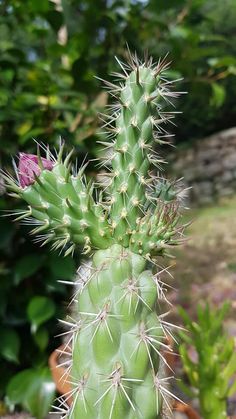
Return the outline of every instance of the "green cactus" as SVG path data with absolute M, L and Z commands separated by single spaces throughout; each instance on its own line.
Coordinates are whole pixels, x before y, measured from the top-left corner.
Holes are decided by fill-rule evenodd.
M 62 416 L 72 419 L 161 418 L 164 403 L 171 410 L 169 399 L 172 395 L 168 388 L 169 377 L 166 377 L 164 351 L 171 351 L 167 340 L 174 326 L 167 322 L 164 315 L 160 313 L 160 303 L 165 298 L 165 287 L 160 279 L 161 271 L 155 258 L 168 254 L 168 249 L 183 242 L 183 226 L 179 224 L 180 214 L 179 193 L 175 191 L 175 185 L 155 175 L 155 166 L 159 171 L 162 160 L 153 147 L 154 142 L 161 145 L 168 136 L 164 125 L 175 115 L 164 111 L 165 103 L 170 103 L 170 97 L 176 98 L 182 92 L 173 92 L 171 83 L 164 78 L 168 64 L 164 59 L 155 64 L 150 60 L 141 63 L 129 54 L 129 64 L 119 63 L 123 71 L 118 85 L 106 82 L 108 88 L 117 101 L 112 107 L 111 115 L 103 121 L 108 140 L 101 143 L 107 147 L 100 165 L 107 170 L 103 184 L 96 189 L 93 183 L 86 181 L 83 166 L 77 173 L 70 167 L 71 152 L 63 161 L 63 145 L 55 158 L 47 148 L 46 157 L 21 155 L 18 171 L 18 182 L 6 175 L 6 181 L 11 192 L 28 203 L 27 211 L 20 213 L 17 219 L 25 219 L 27 223 L 34 222 L 33 234 L 37 234 L 36 240 L 44 244 L 51 242 L 53 249 L 63 250 L 67 256 L 79 246 L 90 259 L 80 267 L 76 293 L 74 300 L 76 305 L 74 318 L 64 322 L 70 327 L 68 347 L 73 352 L 69 368 L 72 390 L 66 399 L 60 398 L 59 410 Z M 66 406 L 69 397 L 73 398 L 72 406 Z M 96 200 L 94 192 L 95 188 L 98 194 Z
M 185 310 L 181 307 L 179 310 L 185 325 L 191 334 L 180 331 L 180 336 L 182 340 L 180 347 L 180 352 L 183 361 L 184 369 L 189 379 L 190 384 L 195 391 L 192 396 L 197 396 L 199 400 L 201 415 L 203 419 L 222 419 L 227 418 L 227 399 L 235 393 L 236 389 L 236 382 L 233 378 L 236 372 L 236 362 L 235 343 L 233 338 L 228 336 L 223 329 L 222 323 L 229 309 L 229 304 L 225 303 L 221 308 L 217 310 L 209 307 L 209 305 L 202 306 L 199 304 L 197 308 L 197 321 L 192 321 Z M 190 351 L 195 350 L 195 361 L 191 360 Z M 185 388 L 182 382 L 183 389 Z M 187 391 L 189 394 L 189 387 Z

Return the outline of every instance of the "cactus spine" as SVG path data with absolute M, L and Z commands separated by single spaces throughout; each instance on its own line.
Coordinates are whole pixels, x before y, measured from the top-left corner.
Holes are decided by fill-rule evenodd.
M 71 254 L 77 246 L 81 246 L 90 259 L 79 269 L 76 294 L 74 298 L 76 306 L 74 317 L 65 323 L 70 326 L 67 352 L 72 353 L 68 368 L 72 390 L 66 399 L 60 399 L 59 410 L 63 417 L 72 419 L 161 418 L 164 403 L 170 409 L 169 398 L 171 394 L 167 386 L 169 378 L 164 375 L 166 361 L 162 351 L 170 350 L 166 337 L 172 334 L 172 327 L 160 312 L 160 302 L 165 298 L 165 288 L 160 278 L 161 272 L 156 262 L 156 257 L 165 255 L 168 248 L 182 241 L 183 226 L 179 226 L 179 196 L 173 185 L 161 179 L 151 171 L 155 166 L 159 169 L 162 161 L 153 148 L 154 142 L 161 144 L 168 135 L 163 125 L 173 117 L 172 113 L 164 111 L 165 102 L 170 102 L 170 97 L 177 97 L 180 92 L 171 91 L 171 83 L 166 80 L 164 74 L 168 66 L 164 59 L 155 64 L 150 60 L 141 63 L 129 54 L 129 64 L 119 63 L 122 69 L 118 85 L 106 82 L 108 88 L 117 101 L 112 107 L 112 111 L 103 123 L 110 141 L 100 142 L 108 149 L 101 161 L 101 166 L 107 169 L 104 190 L 95 201 L 93 191 L 95 185 L 86 181 L 83 167 L 77 173 L 71 169 L 69 154 L 64 160 L 62 148 L 55 158 L 47 148 L 47 160 L 54 162 L 51 170 L 47 168 L 39 154 L 37 162 L 40 172 L 34 170 L 33 180 L 24 188 L 7 175 L 6 179 L 9 189 L 28 203 L 28 210 L 16 217 L 34 223 L 33 234 L 37 234 L 37 240 L 43 244 L 52 242 L 52 248 L 64 250 L 66 255 Z M 74 398 L 71 407 L 67 406 L 68 397 Z

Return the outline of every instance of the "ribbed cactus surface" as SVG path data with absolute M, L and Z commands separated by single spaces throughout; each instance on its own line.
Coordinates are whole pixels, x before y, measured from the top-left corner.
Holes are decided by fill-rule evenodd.
M 165 102 L 170 103 L 171 97 L 177 97 L 179 93 L 171 92 L 171 83 L 165 79 L 166 62 L 161 60 L 155 65 L 150 59 L 141 64 L 136 57 L 129 56 L 129 64 L 120 63 L 123 72 L 117 85 L 106 82 L 108 88 L 116 99 L 111 112 L 104 121 L 104 129 L 108 139 L 100 142 L 106 147 L 100 165 L 107 170 L 94 194 L 94 184 L 86 181 L 83 166 L 78 172 L 71 167 L 69 154 L 63 161 L 63 149 L 55 156 L 46 149 L 46 157 L 21 155 L 18 173 L 18 182 L 6 175 L 9 190 L 27 202 L 28 210 L 19 214 L 18 218 L 34 224 L 33 234 L 37 234 L 37 241 L 44 243 L 52 242 L 53 249 L 62 249 L 67 254 L 73 253 L 78 245 L 88 256 L 88 261 L 79 269 L 73 316 L 64 322 L 70 327 L 66 352 L 72 355 L 68 369 L 70 376 L 71 392 L 64 400 L 60 398 L 58 409 L 63 417 L 73 419 L 122 419 L 141 418 L 148 419 L 161 418 L 163 402 L 170 410 L 168 379 L 164 373 L 166 361 L 163 351 L 170 351 L 167 338 L 172 335 L 172 327 L 160 312 L 165 295 L 165 286 L 161 279 L 161 269 L 156 257 L 165 255 L 170 247 L 182 242 L 183 226 L 179 225 L 179 193 L 175 189 L 175 185 L 158 176 L 162 160 L 153 147 L 154 143 L 161 144 L 167 135 L 165 124 L 174 116 L 169 112 L 165 112 Z M 73 403 L 67 407 L 67 402 L 72 397 Z
M 160 412 L 160 404 L 158 388 L 154 384 L 160 361 L 161 351 L 168 346 L 163 342 L 163 334 L 162 325 L 155 311 L 157 299 L 157 286 L 152 272 L 146 268 L 147 263 L 144 258 L 117 244 L 115 244 L 106 250 L 97 251 L 93 257 L 92 262 L 85 284 L 81 286 L 78 301 L 78 309 L 80 324 L 75 324 L 79 329 L 75 337 L 74 346 L 72 375 L 81 379 L 82 390 L 78 396 L 73 417 L 94 418 L 156 418 Z

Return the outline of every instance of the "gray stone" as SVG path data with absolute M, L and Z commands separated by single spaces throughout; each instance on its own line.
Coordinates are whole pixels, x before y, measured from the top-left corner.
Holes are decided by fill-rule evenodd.
M 229 169 L 235 169 L 236 167 L 236 153 L 232 154 L 230 154 L 226 157 L 225 158 L 223 164 L 224 168 Z
M 218 154 L 218 150 L 214 148 L 212 149 L 207 149 L 203 148 L 203 149 L 198 151 L 195 156 L 195 160 L 197 157 L 197 161 L 201 161 L 204 164 L 208 164 L 216 159 Z
M 234 193 L 235 192 L 233 188 L 227 187 L 222 187 L 221 191 L 220 196 L 224 197 L 233 195 Z
M 226 183 L 231 181 L 234 177 L 234 172 L 229 170 L 230 171 L 225 171 L 222 176 L 221 179 L 222 182 Z
M 171 156 L 171 162 L 169 166 L 170 175 L 176 177 L 184 177 L 187 186 L 192 188 L 190 195 L 190 201 L 198 203 L 209 203 L 221 196 L 227 196 L 236 193 L 236 127 L 220 132 L 198 141 L 188 149 L 176 150 Z
M 196 169 L 186 168 L 186 169 L 181 172 L 183 173 L 181 173 L 184 178 L 186 182 L 190 182 L 195 180 L 197 176 Z
M 211 178 L 217 175 L 222 172 L 222 168 L 221 167 L 217 161 L 213 161 L 211 164 L 207 165 L 204 167 L 202 167 L 202 177 L 205 178 Z

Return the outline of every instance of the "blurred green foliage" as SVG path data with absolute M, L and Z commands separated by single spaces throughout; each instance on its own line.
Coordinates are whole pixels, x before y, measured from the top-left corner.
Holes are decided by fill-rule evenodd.
M 8 403 L 15 405 L 20 404 L 35 417 L 38 419 L 44 419 L 48 412 L 50 408 L 55 397 L 55 385 L 52 381 L 50 371 L 47 367 L 39 369 L 27 369 L 16 374 L 12 379 L 7 388 Z
M 227 335 L 223 328 L 223 322 L 230 306 L 226 303 L 218 310 L 210 308 L 208 304 L 204 306 L 199 304 L 197 308 L 197 319 L 193 322 L 184 309 L 180 308 L 179 312 L 184 322 L 187 332 L 180 332 L 180 336 L 182 341 L 179 348 L 185 372 L 186 372 L 192 390 L 187 386 L 182 383 L 180 384 L 184 391 L 192 397 L 197 396 L 199 400 L 201 416 L 204 419 L 221 419 L 227 417 L 227 398 L 235 394 L 236 386 L 235 374 L 236 372 L 236 356 L 234 338 Z
M 156 60 L 169 51 L 169 58 L 174 61 L 173 68 L 168 75 L 172 79 L 185 77 L 179 83 L 179 90 L 188 91 L 189 95 L 183 96 L 177 108 L 185 112 L 177 117 L 178 128 L 170 127 L 170 131 L 175 132 L 177 142 L 189 140 L 235 124 L 236 66 L 236 35 L 235 31 L 236 9 L 236 0 L 176 0 L 0 0 L 0 154 L 1 166 L 10 171 L 11 159 L 19 150 L 35 152 L 35 145 L 32 138 L 55 145 L 61 135 L 69 146 L 74 145 L 80 162 L 87 152 L 93 153 L 98 123 L 97 112 L 107 104 L 107 94 L 101 87 L 101 83 L 94 76 L 104 77 L 117 68 L 113 55 L 125 58 L 126 43 L 142 57 L 146 47 Z M 58 344 L 52 337 L 58 332 L 57 317 L 64 317 L 69 291 L 57 279 L 71 280 L 75 272 L 75 262 L 49 253 L 48 249 L 40 249 L 28 239 L 28 227 L 12 223 L 9 217 L 1 217 L 0 222 L 0 317 L 1 324 L 0 362 L 0 397 L 4 396 L 7 384 L 22 370 L 41 370 L 43 376 L 49 352 Z M 0 210 L 19 208 L 18 204 L 1 195 Z M 26 401 L 18 395 L 13 401 L 26 407 Z M 4 194 L 4 187 L 0 180 L 0 193 Z M 32 372 L 28 377 L 36 377 Z

